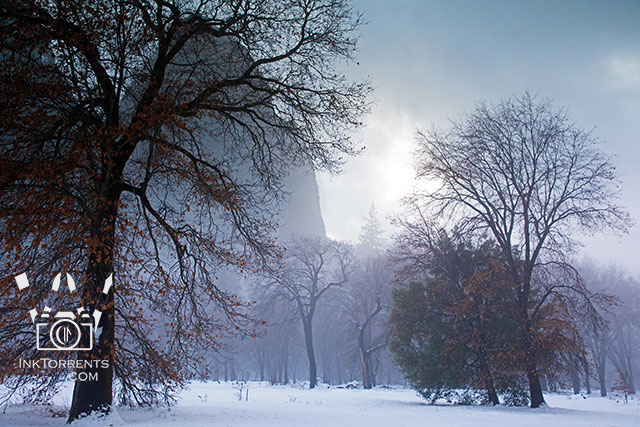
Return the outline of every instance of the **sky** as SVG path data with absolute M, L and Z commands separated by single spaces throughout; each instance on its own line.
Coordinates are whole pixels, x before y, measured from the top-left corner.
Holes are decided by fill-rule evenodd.
M 412 152 L 416 130 L 433 126 L 444 127 L 473 110 L 477 101 L 496 102 L 527 90 L 552 101 L 555 108 L 566 108 L 571 119 L 580 127 L 593 130 L 593 134 L 602 141 L 601 149 L 614 156 L 623 184 L 621 203 L 640 224 L 640 5 L 639 1 L 471 1 L 454 0 L 428 1 L 357 0 L 353 3 L 368 23 L 361 29 L 358 63 L 347 67 L 345 72 L 353 79 L 369 78 L 375 87 L 373 107 L 362 128 L 352 134 L 354 139 L 366 147 L 362 155 L 349 159 L 340 175 L 321 173 L 318 177 L 322 212 L 329 237 L 345 240 L 356 240 L 364 217 L 374 202 L 389 235 L 394 231 L 387 219 L 401 212 L 400 200 L 413 186 Z M 584 245 L 580 253 L 605 263 L 613 262 L 626 266 L 633 275 L 640 275 L 640 226 L 636 225 L 624 236 L 609 232 L 592 236 L 574 235 Z

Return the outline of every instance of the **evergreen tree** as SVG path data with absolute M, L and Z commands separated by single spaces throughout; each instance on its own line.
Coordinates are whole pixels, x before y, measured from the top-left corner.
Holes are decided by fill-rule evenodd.
M 378 212 L 374 203 L 372 203 L 367 216 L 363 217 L 363 223 L 360 234 L 358 237 L 359 251 L 363 258 L 380 254 L 384 249 L 384 232 L 378 217 Z
M 390 347 L 398 364 L 414 387 L 427 399 L 432 400 L 453 394 L 455 389 L 486 389 L 486 397 L 481 400 L 499 404 L 498 391 L 521 395 L 517 370 L 512 361 L 510 350 L 515 340 L 510 327 L 516 320 L 504 302 L 515 297 L 516 289 L 509 279 L 508 272 L 496 245 L 489 241 L 476 246 L 468 242 L 455 242 L 443 232 L 430 250 L 428 278 L 394 290 L 392 317 L 394 332 Z

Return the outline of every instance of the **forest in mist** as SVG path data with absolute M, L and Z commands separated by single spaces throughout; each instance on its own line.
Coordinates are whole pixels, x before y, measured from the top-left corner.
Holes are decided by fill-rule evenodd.
M 547 32 L 484 23 L 542 15 L 556 33 L 558 22 L 545 14 L 555 8 L 527 5 L 491 15 L 495 2 L 479 9 L 470 2 L 458 16 L 443 2 L 406 2 L 385 26 L 378 20 L 384 4 L 361 5 L 347 0 L 59 0 L 6 0 L 0 4 L 0 403 L 14 425 L 27 425 L 42 414 L 74 424 L 89 416 L 100 426 L 125 407 L 134 420 L 143 408 L 173 408 L 189 395 L 186 405 L 207 404 L 207 410 L 194 409 L 194 424 L 212 416 L 207 394 L 230 394 L 249 405 L 249 387 L 257 388 L 269 420 L 277 423 L 280 410 L 264 404 L 291 389 L 337 400 L 333 391 L 363 393 L 360 403 L 342 394 L 355 408 L 371 401 L 383 416 L 388 401 L 404 407 L 418 402 L 439 405 L 545 407 L 562 396 L 598 399 L 590 419 L 604 420 L 611 405 L 635 405 L 640 378 L 640 277 L 629 259 L 637 232 L 634 147 L 624 145 L 634 127 L 614 112 L 584 113 L 598 101 L 572 98 L 545 76 L 547 56 L 529 73 L 507 70 L 523 56 L 502 32 L 506 29 L 529 37 Z M 616 58 L 584 68 L 587 76 L 606 62 L 628 89 L 615 107 L 635 112 L 638 61 Z M 567 23 L 573 41 L 546 46 L 567 82 L 571 79 L 573 45 L 587 26 Z M 395 47 L 385 62 L 370 59 L 390 46 L 370 47 L 387 32 Z M 601 121 L 626 129 L 622 142 L 606 145 L 612 131 L 598 128 Z M 415 22 L 418 16 L 432 20 L 461 18 L 455 30 Z M 605 22 L 613 40 L 634 40 L 638 28 L 629 35 Z M 430 87 L 459 73 L 465 74 L 446 89 Z M 615 409 L 620 421 L 634 416 L 630 409 Z M 351 206 L 368 206 L 358 222 Z M 489 36 L 485 58 L 474 51 Z M 575 77 L 575 82 L 596 87 L 595 79 Z M 577 418 L 588 403 L 574 412 L 550 414 Z M 516 409 L 504 416 L 504 425 L 513 425 Z M 297 396 L 288 396 L 295 418 Z M 585 6 L 579 19 L 595 13 Z M 602 83 L 600 92 L 620 87 Z M 360 63 L 360 39 L 367 41 Z M 455 113 L 439 121 L 440 110 Z M 368 28 L 367 10 L 377 23 Z M 407 24 L 389 26 L 402 16 Z M 531 62 L 542 54 L 531 48 Z

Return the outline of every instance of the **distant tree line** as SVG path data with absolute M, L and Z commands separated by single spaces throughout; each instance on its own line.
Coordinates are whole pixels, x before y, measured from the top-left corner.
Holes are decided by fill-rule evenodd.
M 429 402 L 444 399 L 454 402 L 541 406 L 545 402 L 543 392 L 573 388 L 574 392 L 591 392 L 591 381 L 599 382 L 602 396 L 611 390 L 622 394 L 635 393 L 634 374 L 638 359 L 639 330 L 637 283 L 622 270 L 574 260 L 572 253 L 577 243 L 572 237 L 577 230 L 598 231 L 604 227 L 623 232 L 631 223 L 627 213 L 617 205 L 618 182 L 611 159 L 598 150 L 597 140 L 571 123 L 564 113 L 526 93 L 493 106 L 482 104 L 464 121 L 445 131 L 422 132 L 416 157 L 419 176 L 426 180 L 425 187 L 406 198 L 407 214 L 395 218 L 400 230 L 390 244 L 384 237 L 374 208 L 364 222 L 359 240 L 354 245 L 332 241 L 321 236 L 295 236 L 285 244 L 287 251 L 276 267 L 253 279 L 249 294 L 256 299 L 258 317 L 265 319 L 265 331 L 254 339 L 234 343 L 216 362 L 220 379 L 258 379 L 277 384 L 303 381 L 313 388 L 320 382 L 332 385 L 369 388 L 378 385 L 408 381 Z
M 374 206 L 365 218 L 359 240 L 353 244 L 334 241 L 323 236 L 292 236 L 287 242 L 287 250 L 278 267 L 251 279 L 252 284 L 248 291 L 257 301 L 254 315 L 265 322 L 263 330 L 254 338 L 236 342 L 215 357 L 214 370 L 220 379 L 249 379 L 267 381 L 273 384 L 304 382 L 312 389 L 319 383 L 368 389 L 381 384 L 400 384 L 403 380 L 388 349 L 392 328 L 389 320 L 393 271 L 387 251 L 387 244 Z M 233 366 L 233 375 L 225 368 Z

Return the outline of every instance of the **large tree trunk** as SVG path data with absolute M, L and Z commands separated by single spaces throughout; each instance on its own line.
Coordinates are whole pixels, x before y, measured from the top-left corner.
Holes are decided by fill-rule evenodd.
M 527 377 L 528 377 L 530 392 L 531 408 L 537 408 L 541 406 L 545 403 L 540 382 L 540 378 L 538 374 L 534 363 L 534 366 L 528 368 Z
M 115 224 L 117 216 L 116 199 L 106 203 L 104 207 L 97 212 L 91 228 L 90 242 L 101 242 L 95 247 L 90 247 L 87 274 L 87 283 L 83 285 L 83 293 L 82 300 L 84 308 L 91 313 L 96 309 L 102 311 L 92 350 L 78 352 L 78 360 L 93 364 L 89 367 L 76 370 L 76 379 L 71 407 L 69 412 L 68 423 L 94 412 L 109 413 L 112 403 L 113 364 L 114 354 L 114 286 L 112 286 L 106 296 L 102 293 L 106 278 L 113 273 L 113 261 Z M 83 333 L 82 342 L 85 349 L 90 345 L 89 336 Z
M 366 389 L 372 389 L 371 369 L 368 357 L 365 350 L 364 351 L 361 347 L 360 352 L 360 359 L 363 372 L 363 387 Z
M 305 338 L 306 349 L 308 357 L 309 365 L 309 384 L 310 389 L 314 389 L 317 384 L 317 367 L 313 344 L 312 329 L 312 325 L 311 318 L 307 318 L 309 319 L 303 321 L 303 326 Z
M 537 368 L 536 351 L 532 336 L 531 323 L 528 310 L 529 304 L 529 287 L 531 272 L 526 277 L 525 283 L 518 299 L 521 333 L 520 340 L 521 338 L 520 348 L 524 353 L 524 359 L 527 377 L 528 378 L 530 394 L 530 404 L 531 408 L 537 408 L 541 406 L 545 403 L 539 375 Z
M 523 347 L 525 354 L 526 372 L 529 384 L 530 396 L 530 408 L 537 408 L 541 406 L 545 403 L 541 385 L 540 378 L 537 368 L 535 348 L 532 340 L 528 316 L 524 321 L 523 342 Z

